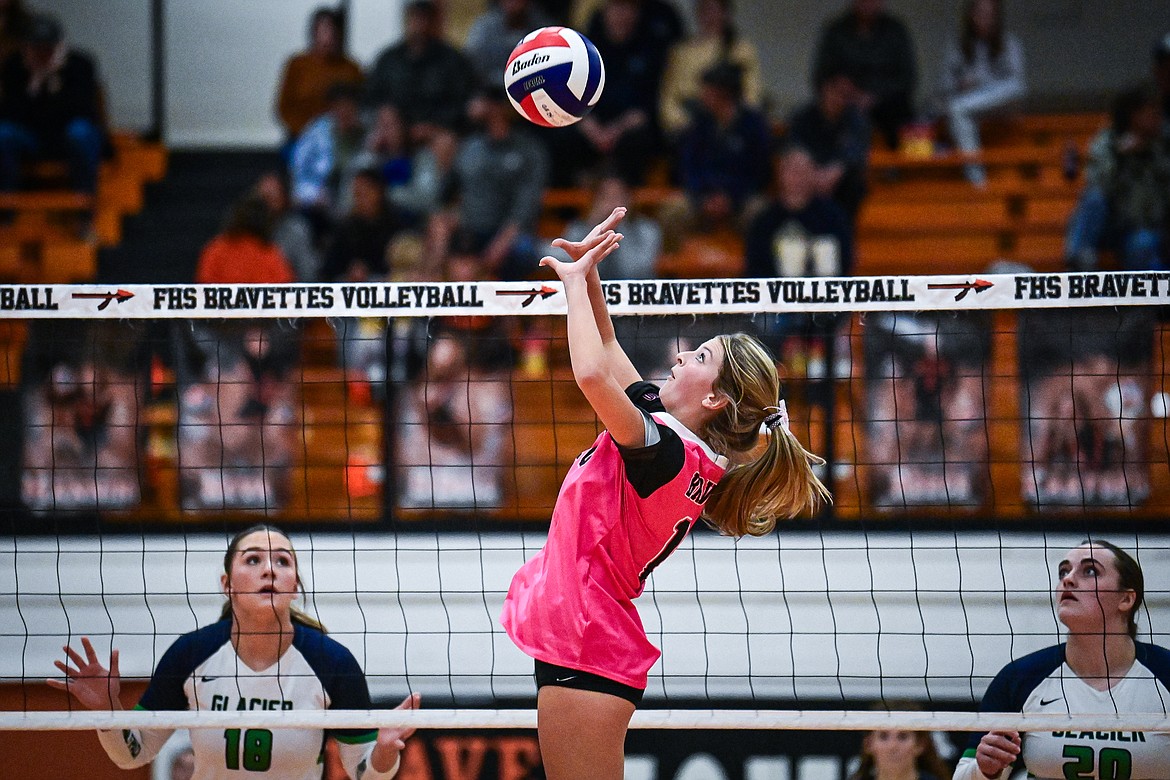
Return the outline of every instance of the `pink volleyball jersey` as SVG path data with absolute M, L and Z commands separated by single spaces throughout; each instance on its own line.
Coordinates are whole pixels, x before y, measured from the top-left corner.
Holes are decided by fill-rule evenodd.
M 521 650 L 540 661 L 595 674 L 643 690 L 647 684 L 647 672 L 661 654 L 648 639 L 632 600 L 642 593 L 648 574 L 677 547 L 696 521 L 711 490 L 725 472 L 727 460 L 717 455 L 692 432 L 664 411 L 655 385 L 640 381 L 625 391 L 657 426 L 660 441 L 642 448 L 620 448 L 606 431 L 573 463 L 560 489 L 545 547 L 522 566 L 514 576 L 500 618 L 507 633 Z

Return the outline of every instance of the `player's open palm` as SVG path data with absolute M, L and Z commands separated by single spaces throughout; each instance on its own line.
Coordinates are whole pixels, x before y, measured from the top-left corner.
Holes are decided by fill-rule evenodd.
M 625 216 L 627 209 L 623 207 L 616 207 L 606 219 L 596 225 L 592 229 L 581 241 L 573 242 L 560 237 L 553 241 L 552 245 L 563 250 L 574 261 L 580 260 L 588 251 L 599 243 L 602 236 L 614 228 Z
M 65 676 L 67 680 L 50 679 L 46 681 L 50 687 L 70 693 L 86 708 L 96 710 L 107 710 L 122 709 L 120 698 L 119 650 L 111 649 L 109 670 L 105 668 L 99 660 L 91 642 L 87 637 L 82 637 L 81 641 L 85 654 L 85 658 L 68 645 L 63 648 L 71 663 L 64 663 L 58 660 L 53 663 Z
M 385 728 L 379 729 L 376 744 L 371 756 L 371 762 L 375 771 L 386 772 L 390 770 L 397 758 L 399 753 L 405 748 L 405 741 L 411 737 L 416 730 L 412 727 L 406 728 Z M 411 693 L 395 709 L 418 709 L 421 702 L 421 693 Z

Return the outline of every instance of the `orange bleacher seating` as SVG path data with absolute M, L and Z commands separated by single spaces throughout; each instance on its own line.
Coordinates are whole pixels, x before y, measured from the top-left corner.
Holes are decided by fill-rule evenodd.
M 96 247 L 92 242 L 79 240 L 50 240 L 42 246 L 40 267 L 37 280 L 46 283 L 70 283 L 90 281 L 96 276 L 96 266 L 97 254 Z
M 1064 235 L 1061 231 L 1047 233 L 1022 233 L 1017 237 L 1015 245 L 1010 254 L 1010 259 L 1026 264 L 1039 272 L 1057 272 L 1065 270 L 1064 253 Z
M 989 265 L 1003 256 L 999 242 L 994 235 L 958 235 L 939 234 L 926 236 L 917 235 L 892 238 L 880 238 L 859 237 L 856 274 L 963 274 L 984 272 Z
M 876 198 L 864 205 L 859 215 L 858 230 L 868 236 L 943 231 L 965 233 L 982 233 L 1002 231 L 1010 228 L 1011 224 L 1003 198 L 985 198 L 951 202 L 912 201 L 888 203 Z
M 1030 229 L 1063 231 L 1076 205 L 1076 196 L 1074 192 L 1065 197 L 1053 196 L 1045 196 L 1029 198 L 1025 204 L 1023 222 L 1023 228 Z
M 0 241 L 0 279 L 18 279 L 20 275 L 21 269 L 22 253 L 20 244 L 16 242 L 4 241 Z
M 663 255 L 659 260 L 657 268 L 659 276 L 671 278 L 730 278 L 742 276 L 744 268 L 744 250 L 742 237 L 737 233 L 730 231 L 721 231 L 709 234 L 697 234 L 686 237 L 678 251 Z

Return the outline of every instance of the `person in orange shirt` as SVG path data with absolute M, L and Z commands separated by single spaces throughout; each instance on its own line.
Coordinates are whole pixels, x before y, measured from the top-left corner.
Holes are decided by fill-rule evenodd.
M 285 128 L 289 145 L 312 119 L 326 111 L 328 88 L 335 83 L 349 83 L 360 85 L 364 79 L 361 67 L 346 54 L 344 47 L 344 18 L 336 9 L 319 8 L 312 15 L 309 27 L 309 44 L 308 49 L 286 60 L 279 88 L 276 108 L 281 123 Z
M 195 282 L 201 284 L 249 284 L 262 283 L 285 284 L 296 282 L 296 277 L 280 249 L 271 240 L 272 217 L 265 201 L 256 195 L 247 195 L 232 207 L 223 230 L 206 245 L 201 254 L 195 273 Z

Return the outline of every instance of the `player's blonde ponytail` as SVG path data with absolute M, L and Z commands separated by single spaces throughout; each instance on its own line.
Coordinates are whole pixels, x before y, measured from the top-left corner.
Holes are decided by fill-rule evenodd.
M 787 418 L 779 399 L 780 382 L 775 362 L 764 347 L 751 334 L 737 333 L 719 337 L 725 353 L 724 362 L 714 386 L 715 391 L 727 397 L 730 401 L 705 427 L 701 435 L 716 451 L 729 456 L 733 464 L 713 490 L 705 506 L 704 519 L 721 533 L 737 537 L 746 535 L 761 536 L 771 532 L 779 519 L 792 518 L 806 511 L 814 511 L 822 502 L 831 500 L 829 492 L 812 470 L 813 465 L 824 464 L 823 459 L 807 451 L 788 429 Z M 765 442 L 759 441 L 763 429 Z

